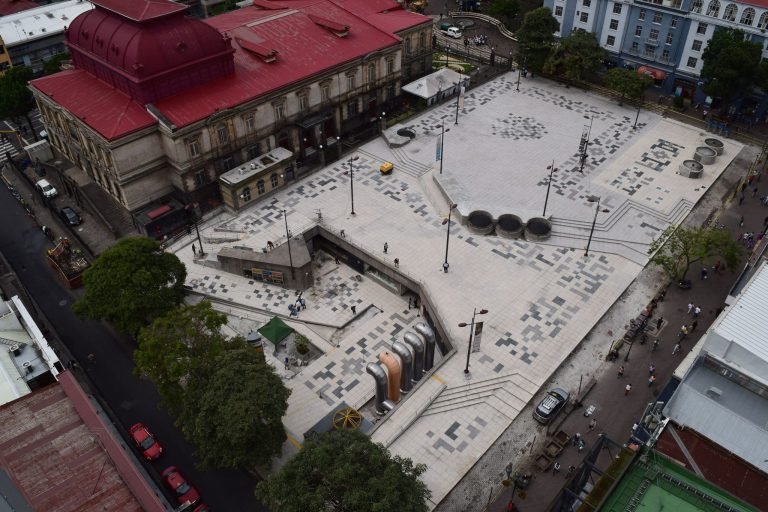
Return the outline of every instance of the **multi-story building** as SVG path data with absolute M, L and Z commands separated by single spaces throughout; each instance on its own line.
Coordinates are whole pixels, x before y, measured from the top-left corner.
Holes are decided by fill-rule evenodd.
M 64 2 L 56 3 L 25 10 L 8 15 L 0 17 L 0 39 L 4 43 L 0 46 L 12 66 L 24 65 L 31 68 L 34 73 L 41 73 L 44 63 L 56 55 L 65 52 L 64 35 L 65 30 L 76 17 L 82 13 L 93 9 L 91 3 L 81 0 L 70 0 Z M 0 54 L 0 62 L 3 60 Z
M 763 47 L 763 57 L 768 57 L 766 30 L 768 26 L 768 1 L 758 0 L 734 2 L 715 0 L 637 0 L 625 1 L 603 0 L 545 0 L 544 5 L 552 9 L 553 14 L 560 24 L 559 36 L 565 37 L 578 28 L 594 33 L 614 64 L 632 68 L 649 75 L 667 92 L 674 92 L 690 99 L 697 93 L 702 65 L 702 54 L 717 27 L 737 28 L 745 32 L 749 40 L 760 43 Z M 698 102 L 704 97 L 701 93 Z
M 308 171 L 312 164 L 341 157 L 343 143 L 377 130 L 386 111 L 397 103 L 403 75 L 416 77 L 431 70 L 431 18 L 403 10 L 391 0 L 289 0 L 278 3 L 256 0 L 253 5 L 202 21 L 185 15 L 186 6 L 165 0 L 93 0 L 95 8 L 74 20 L 65 35 L 75 68 L 31 82 L 51 143 L 97 182 L 136 219 L 147 234 L 159 236 L 186 224 L 189 205 L 198 204 L 204 209 L 221 203 L 218 177 L 281 146 L 292 154 L 277 166 L 258 166 L 265 171 L 251 173 L 229 192 L 242 206 Z

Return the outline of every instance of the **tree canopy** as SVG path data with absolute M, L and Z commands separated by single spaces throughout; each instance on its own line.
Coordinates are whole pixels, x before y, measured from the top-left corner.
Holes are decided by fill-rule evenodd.
M 648 76 L 637 73 L 636 71 L 623 68 L 612 68 L 606 73 L 605 80 L 608 88 L 617 92 L 621 95 L 619 101 L 620 105 L 625 98 L 636 99 L 640 98 L 644 92 L 652 84 L 652 79 Z
M 50 59 L 46 61 L 43 66 L 43 74 L 46 75 L 52 74 L 61 71 L 61 63 L 66 60 L 70 59 L 71 57 L 69 53 L 59 53 L 54 56 Z
M 487 12 L 494 16 L 499 16 L 505 18 L 505 25 L 509 28 L 511 27 L 513 19 L 518 15 L 520 7 L 518 0 L 494 0 Z
M 427 468 L 421 464 L 414 465 L 410 459 L 392 455 L 382 445 L 374 443 L 365 435 L 356 431 L 332 431 L 307 440 L 301 451 L 280 470 L 257 487 L 257 496 L 268 506 L 281 512 L 325 511 L 330 512 L 385 512 L 395 510 L 399 512 L 427 512 L 426 501 L 432 494 L 419 478 Z
M 559 30 L 559 23 L 552 15 L 552 11 L 546 7 L 541 7 L 527 12 L 520 28 L 516 33 L 520 51 L 520 57 L 524 60 L 526 68 L 536 71 L 542 71 L 555 39 L 554 33 Z
M 211 361 L 196 360 L 204 367 L 197 370 L 194 365 L 184 393 L 184 408 L 177 421 L 187 438 L 196 445 L 202 467 L 250 469 L 258 465 L 268 465 L 273 457 L 281 453 L 283 443 L 287 438 L 282 419 L 287 409 L 287 401 L 290 393 L 272 367 L 266 363 L 262 354 L 238 339 Z
M 34 131 L 31 121 L 27 115 L 34 106 L 34 101 L 33 96 L 27 85 L 33 76 L 31 69 L 25 66 L 16 66 L 7 70 L 0 78 L 0 118 L 7 119 L 16 119 L 25 118 L 30 129 L 35 139 L 38 140 L 38 136 Z
M 700 75 L 704 83 L 702 89 L 711 96 L 722 98 L 724 107 L 752 87 L 758 84 L 764 74 L 765 65 L 761 63 L 762 47 L 760 43 L 745 40 L 745 33 L 739 29 L 718 28 L 714 33 L 702 55 L 703 64 Z
M 743 248 L 738 242 L 733 239 L 728 231 L 710 228 L 689 228 L 670 226 L 655 239 L 650 246 L 648 252 L 653 263 L 661 267 L 671 280 L 684 281 L 691 266 L 698 261 L 706 265 L 717 259 L 722 259 L 729 268 L 736 268 L 742 256 Z
M 138 347 L 134 353 L 136 365 L 135 372 L 152 380 L 157 388 L 163 402 L 175 415 L 181 412 L 185 389 L 185 384 L 193 374 L 193 368 L 197 371 L 210 371 L 202 367 L 207 363 L 211 364 L 214 359 L 224 351 L 227 341 L 220 328 L 227 323 L 226 316 L 213 310 L 210 302 L 203 301 L 195 305 L 183 305 L 155 319 L 152 324 L 141 329 L 138 338 Z
M 176 307 L 183 298 L 183 286 L 186 275 L 185 265 L 173 254 L 164 252 L 155 240 L 144 237 L 133 237 L 122 240 L 102 253 L 84 273 L 83 278 L 85 293 L 73 306 L 73 310 L 81 317 L 107 321 L 120 331 L 135 337 L 141 327 Z
M 561 75 L 568 80 L 577 81 L 597 71 L 600 67 L 605 53 L 593 33 L 578 29 L 572 32 L 568 37 L 562 39 L 553 47 L 545 64 L 544 69 L 547 73 Z

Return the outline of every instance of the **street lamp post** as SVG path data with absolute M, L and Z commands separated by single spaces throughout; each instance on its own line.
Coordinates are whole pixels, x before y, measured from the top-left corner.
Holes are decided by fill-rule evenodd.
M 516 88 L 516 92 L 519 92 L 520 88 L 520 80 L 522 72 L 526 65 L 527 59 L 527 55 L 525 55 L 524 58 L 523 64 L 518 70 L 518 75 Z
M 282 213 L 284 217 L 286 234 L 286 238 L 288 247 L 289 261 L 292 279 L 296 280 L 295 279 L 295 272 L 294 267 L 292 261 L 292 255 L 290 243 L 290 233 L 288 228 L 287 219 L 287 211 L 282 209 Z
M 592 126 L 594 118 L 593 114 L 590 119 L 590 123 L 586 138 L 583 142 L 582 153 L 581 151 L 580 160 L 581 159 L 579 172 L 583 174 L 583 169 L 588 155 L 587 150 L 590 143 L 591 131 Z
M 468 347 L 467 352 L 466 365 L 464 371 L 465 374 L 469 374 L 469 364 L 473 338 L 474 333 L 474 329 L 475 319 L 476 315 L 482 315 L 488 313 L 488 310 L 484 309 L 477 311 L 475 307 L 473 310 L 473 314 L 470 326 L 470 331 Z M 459 327 L 466 327 L 468 324 L 464 322 L 458 324 Z
M 555 172 L 558 170 L 555 166 L 553 160 L 552 164 L 547 167 L 550 171 L 545 201 L 542 217 L 546 217 L 546 212 L 548 201 L 548 197 L 549 197 L 553 174 Z
M 460 81 L 456 83 L 457 94 L 456 105 L 455 121 L 455 125 L 458 125 L 459 107 L 461 92 L 461 86 Z
M 592 222 L 587 244 L 585 252 L 585 257 L 588 257 L 591 243 L 596 223 L 597 216 L 600 211 L 600 203 L 601 197 L 597 196 L 591 196 L 587 199 L 589 203 L 596 202 L 597 204 Z M 610 211 L 607 209 L 603 209 L 602 212 L 607 213 Z
M 350 158 L 348 162 L 350 178 L 351 205 L 351 215 L 356 215 L 354 207 L 354 176 L 353 174 L 354 170 L 353 166 L 353 162 L 359 159 L 359 156 L 355 156 Z
M 446 130 L 444 126 L 444 122 L 443 120 L 441 127 L 441 131 L 440 152 L 440 166 L 439 173 L 443 175 L 443 169 L 444 149 L 444 136 L 446 132 L 451 130 L 450 129 Z
M 633 129 L 636 129 L 637 124 L 639 117 L 640 112 L 642 104 L 642 98 L 638 98 L 638 106 L 636 116 L 636 118 L 633 125 Z
M 199 253 L 200 257 L 205 257 L 206 254 L 205 254 L 201 240 L 200 234 L 198 226 L 198 221 L 196 218 L 195 223 L 195 228 L 198 241 L 199 249 L 200 249 Z
M 379 117 L 379 124 L 380 124 L 379 128 L 381 133 L 383 133 L 386 129 L 386 112 L 382 111 Z
M 445 250 L 445 258 L 443 266 L 444 272 L 448 273 L 447 272 L 449 267 L 448 260 L 449 241 L 450 237 L 450 232 L 451 216 L 453 209 L 457 207 L 455 203 L 450 205 L 449 209 L 448 218 L 442 222 L 447 225 L 446 243 Z

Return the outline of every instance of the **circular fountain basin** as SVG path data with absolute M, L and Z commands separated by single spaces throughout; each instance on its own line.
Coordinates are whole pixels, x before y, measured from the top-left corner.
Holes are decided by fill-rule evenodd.
M 712 149 L 716 152 L 716 155 L 722 155 L 724 150 L 724 146 L 723 142 L 718 139 L 714 138 L 706 138 L 703 143 L 708 147 Z
M 521 218 L 512 214 L 501 214 L 497 220 L 496 230 L 497 234 L 503 237 L 517 239 L 523 234 L 524 225 Z
M 493 218 L 489 212 L 480 210 L 475 210 L 468 215 L 466 219 L 468 229 L 474 233 L 480 235 L 487 235 L 493 232 L 495 226 Z
M 696 148 L 693 159 L 699 162 L 704 165 L 709 165 L 715 162 L 717 154 L 715 150 L 707 146 L 702 146 Z
M 546 240 L 551 236 L 552 226 L 551 222 L 547 219 L 542 217 L 535 217 L 528 220 L 525 227 L 525 235 L 527 240 L 536 241 L 542 241 Z
M 397 135 L 398 135 L 412 139 L 415 138 L 416 134 L 413 130 L 406 128 L 402 128 L 396 131 Z
M 679 174 L 686 177 L 696 179 L 701 178 L 703 174 L 703 165 L 699 162 L 695 160 L 684 160 L 679 167 Z

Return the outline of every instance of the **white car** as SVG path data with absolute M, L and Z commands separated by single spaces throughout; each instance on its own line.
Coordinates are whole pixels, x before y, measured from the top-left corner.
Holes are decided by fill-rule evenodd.
M 46 180 L 43 179 L 36 182 L 36 186 L 42 193 L 45 198 L 52 199 L 58 195 L 56 188 Z

